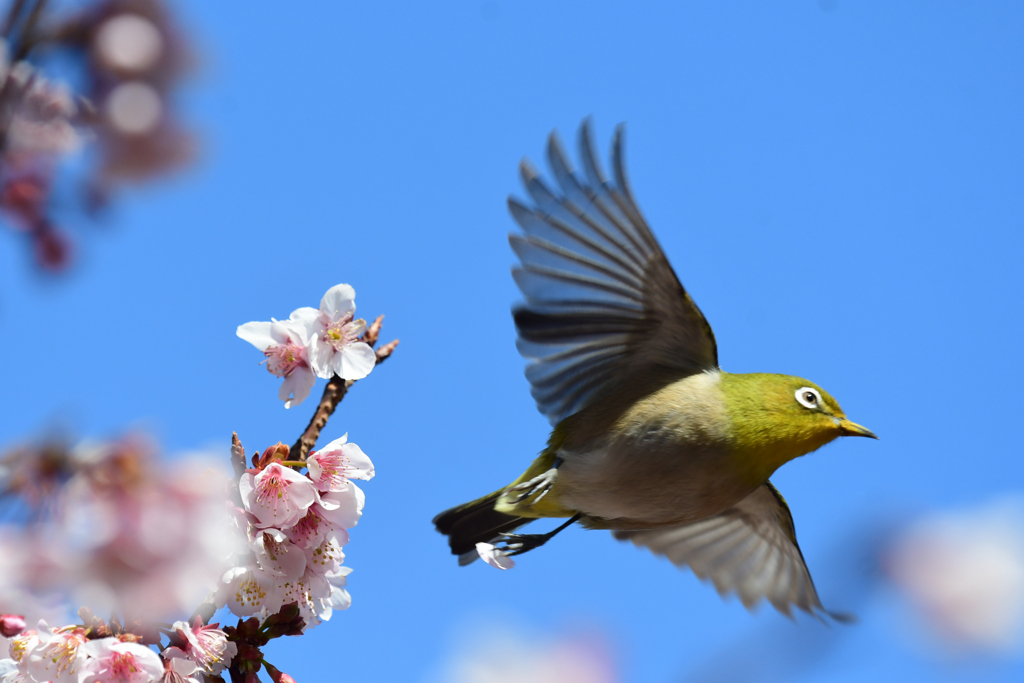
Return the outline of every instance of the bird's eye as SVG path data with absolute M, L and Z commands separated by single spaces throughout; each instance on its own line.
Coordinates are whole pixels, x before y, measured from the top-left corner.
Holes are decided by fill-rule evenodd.
M 818 409 L 821 404 L 821 399 L 820 395 L 816 389 L 809 387 L 802 387 L 795 392 L 795 397 L 800 404 L 809 409 Z

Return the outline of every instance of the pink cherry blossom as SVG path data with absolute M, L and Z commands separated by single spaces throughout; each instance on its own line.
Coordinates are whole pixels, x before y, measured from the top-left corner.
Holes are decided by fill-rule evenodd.
M 90 655 L 83 668 L 81 683 L 149 683 L 163 677 L 164 667 L 158 655 L 148 647 L 134 642 L 124 642 L 112 637 L 90 641 L 82 648 Z
M 306 565 L 310 571 L 323 575 L 336 571 L 341 565 L 345 557 L 342 547 L 348 540 L 348 533 L 343 529 L 337 529 L 328 534 L 319 545 L 306 550 Z
M 307 462 L 310 477 L 320 491 L 335 491 L 344 488 L 346 481 L 350 479 L 370 480 L 374 475 L 374 468 L 372 463 L 359 446 L 353 443 L 347 443 L 347 434 L 310 455 Z
M 263 351 L 268 370 L 272 375 L 285 378 L 279 391 L 279 398 L 285 402 L 285 407 L 290 408 L 300 404 L 308 397 L 316 378 L 310 363 L 309 353 L 310 335 L 306 325 L 295 320 L 281 321 L 273 320 L 269 322 L 249 322 L 238 327 L 236 334 Z
M 290 541 L 297 546 L 304 549 L 318 545 L 332 528 L 332 524 L 320 514 L 318 507 L 315 503 L 309 509 L 304 517 L 291 527 L 284 531 Z
M 38 643 L 31 651 L 27 652 L 26 670 L 28 675 L 38 681 L 49 681 L 53 683 L 79 683 L 79 675 L 83 670 L 87 652 L 83 647 L 87 642 L 85 629 L 78 627 L 67 627 L 56 629 L 50 628 L 41 620 L 38 631 Z
M 239 488 L 245 509 L 257 518 L 259 527 L 288 528 L 300 520 L 317 497 L 316 489 L 308 478 L 289 468 L 274 462 L 254 475 L 252 470 L 243 474 L 239 483 Z
M 369 374 L 376 362 L 376 357 L 370 345 L 358 340 L 367 327 L 364 319 L 354 319 L 355 305 L 355 290 L 347 284 L 339 284 L 329 289 L 322 299 L 319 310 L 308 307 L 300 308 L 293 312 L 291 319 L 303 322 L 312 334 L 312 367 L 318 376 L 328 379 L 335 375 L 352 380 L 361 379 Z
M 237 647 L 236 643 L 228 641 L 226 633 L 219 629 L 219 624 L 215 623 L 203 626 L 201 619 L 197 617 L 191 626 L 187 622 L 179 621 L 174 623 L 173 628 L 187 641 L 186 654 L 206 673 L 217 675 L 230 665 L 231 661 L 237 654 Z
M 514 567 L 515 563 L 505 552 L 488 543 L 477 543 L 476 548 L 479 555 L 486 563 L 499 569 L 506 570 Z

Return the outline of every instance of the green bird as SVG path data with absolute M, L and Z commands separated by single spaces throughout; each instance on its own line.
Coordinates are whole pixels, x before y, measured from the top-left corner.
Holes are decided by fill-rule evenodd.
M 617 129 L 612 150 L 613 183 L 605 176 L 594 153 L 589 121 L 582 123 L 579 138 L 583 177 L 573 171 L 555 132 L 549 138 L 547 155 L 558 189 L 547 186 L 525 159 L 519 170 L 533 206 L 509 197 L 509 211 L 525 234 L 510 234 L 509 241 L 521 263 L 512 274 L 526 301 L 513 310 L 519 352 L 529 361 L 525 372 L 539 409 L 554 425 L 547 446 L 526 471 L 510 485 L 470 503 L 442 512 L 433 521 L 463 565 L 478 559 L 477 543 L 497 544 L 499 552 L 514 556 L 538 547 L 574 521 L 589 529 L 605 529 L 711 581 L 723 596 L 734 591 L 748 609 L 764 599 L 788 615 L 793 605 L 810 613 L 824 612 L 796 539 L 791 511 L 769 478 L 784 463 L 815 450 L 843 435 L 877 438 L 869 429 L 849 421 L 834 398 L 810 380 L 779 374 L 733 374 L 720 370 L 713 330 L 678 279 L 635 202 L 622 166 L 622 125 Z M 548 534 L 512 534 L 515 529 L 537 518 L 568 518 L 567 522 Z

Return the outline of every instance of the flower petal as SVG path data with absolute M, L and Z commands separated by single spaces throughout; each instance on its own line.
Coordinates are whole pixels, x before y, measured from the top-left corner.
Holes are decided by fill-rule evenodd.
M 285 408 L 290 408 L 301 404 L 309 395 L 316 381 L 316 376 L 311 368 L 301 367 L 296 369 L 284 379 L 279 391 L 279 398 L 285 402 Z
M 515 563 L 507 554 L 489 543 L 477 543 L 476 548 L 479 555 L 486 563 L 499 569 L 506 570 L 514 567 Z
M 341 366 L 339 373 L 345 380 L 357 380 L 366 377 L 372 370 L 376 363 L 376 355 L 372 348 L 364 342 L 356 342 L 340 350 Z
M 236 331 L 237 336 L 255 346 L 260 350 L 264 350 L 270 346 L 276 344 L 277 340 L 272 335 L 272 329 L 275 323 L 267 321 L 252 321 L 239 326 Z
M 322 299 L 320 306 L 320 313 L 328 317 L 333 321 L 338 320 L 347 314 L 355 312 L 355 291 L 349 284 L 340 284 L 332 287 L 326 292 Z

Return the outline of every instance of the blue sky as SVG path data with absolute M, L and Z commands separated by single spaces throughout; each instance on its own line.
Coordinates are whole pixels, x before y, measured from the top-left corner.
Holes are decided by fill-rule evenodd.
M 285 411 L 255 349 L 233 336 L 238 323 L 286 316 L 340 281 L 355 286 L 360 315 L 386 314 L 384 338 L 403 341 L 393 358 L 354 388 L 324 433 L 325 442 L 347 432 L 376 462 L 364 516 L 347 549 L 353 607 L 307 637 L 270 650 L 268 659 L 302 680 L 427 680 L 444 665 L 469 625 L 495 619 L 550 637 L 580 629 L 602 633 L 625 681 L 685 681 L 720 652 L 758 652 L 763 680 L 1018 680 L 1024 673 L 1020 657 L 936 662 L 908 646 L 907 625 L 891 592 L 856 597 L 856 549 L 863 534 L 925 510 L 972 505 L 1024 489 L 1018 429 L 1024 240 L 1024 6 L 1010 2 L 650 3 L 588 2 L 350 3 L 212 3 L 193 0 L 179 5 L 180 18 L 198 39 L 205 64 L 183 100 L 206 143 L 200 165 L 164 184 L 125 194 L 109 224 L 78 230 L 84 244 L 77 270 L 55 283 L 37 277 L 9 234 L 0 253 L 0 327 L 8 340 L 1 431 L 5 444 L 62 426 L 84 436 L 114 435 L 134 426 L 154 430 L 169 452 L 225 443 L 235 430 L 249 448 L 296 440 L 314 406 Z M 437 511 L 502 486 L 523 471 L 547 437 L 547 422 L 534 408 L 515 348 L 506 195 L 520 192 L 515 166 L 525 154 L 540 164 L 546 134 L 556 127 L 568 141 L 588 114 L 604 150 L 617 123 L 627 122 L 627 163 L 636 197 L 677 272 L 715 329 L 723 369 L 800 374 L 827 388 L 852 418 L 878 432 L 882 441 L 843 440 L 784 467 L 773 479 L 791 505 L 804 552 L 827 607 L 857 610 L 861 624 L 828 630 L 806 618 L 795 625 L 766 608 L 753 615 L 688 574 L 599 532 L 569 531 L 504 574 L 480 565 L 460 569 L 428 522 Z

